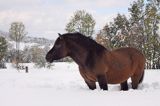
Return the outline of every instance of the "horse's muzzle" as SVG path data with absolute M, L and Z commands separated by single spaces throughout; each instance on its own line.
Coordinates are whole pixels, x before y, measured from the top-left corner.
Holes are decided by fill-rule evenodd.
M 48 55 L 47 53 L 46 57 L 46 61 L 50 63 L 54 62 L 53 61 L 49 53 Z

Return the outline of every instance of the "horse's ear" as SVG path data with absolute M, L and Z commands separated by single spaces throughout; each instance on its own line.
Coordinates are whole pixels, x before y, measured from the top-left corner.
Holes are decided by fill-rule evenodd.
M 62 36 L 59 32 L 58 34 L 60 39 L 62 39 Z
M 59 34 L 58 32 L 59 38 L 61 36 L 60 32 Z

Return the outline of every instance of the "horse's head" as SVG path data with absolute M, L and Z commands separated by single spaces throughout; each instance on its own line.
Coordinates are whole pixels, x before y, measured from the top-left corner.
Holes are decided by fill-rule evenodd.
M 65 39 L 64 40 L 63 35 L 59 34 L 59 36 L 55 42 L 55 43 L 51 50 L 47 53 L 46 58 L 47 62 L 51 62 L 50 63 L 54 61 L 55 60 L 57 60 L 65 57 L 68 56 L 68 48 L 67 50 Z

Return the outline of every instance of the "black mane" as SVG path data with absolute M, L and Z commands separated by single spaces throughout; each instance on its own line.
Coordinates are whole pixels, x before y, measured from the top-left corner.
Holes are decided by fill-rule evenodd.
M 91 38 L 89 37 L 87 37 L 81 34 L 81 33 L 75 32 L 77 33 L 67 33 L 62 35 L 64 39 L 69 39 L 71 40 L 82 47 L 86 49 L 88 53 L 86 54 L 88 54 L 86 59 L 85 64 L 87 64 L 87 66 L 92 67 L 93 67 L 93 66 L 95 62 L 95 56 L 101 56 L 102 54 L 106 49 L 106 48 L 99 44 Z M 72 48 L 73 50 L 77 48 Z
M 83 47 L 90 51 L 93 51 L 94 49 L 94 53 L 96 50 L 97 53 L 102 51 L 106 50 L 106 48 L 99 44 L 90 37 L 87 37 L 82 34 L 78 32 L 74 32 L 76 33 L 69 33 L 63 34 L 64 39 L 65 38 L 70 38 L 68 39 L 72 40 Z

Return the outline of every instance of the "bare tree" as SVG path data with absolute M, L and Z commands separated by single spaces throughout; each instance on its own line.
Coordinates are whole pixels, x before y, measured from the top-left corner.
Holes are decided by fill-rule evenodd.
M 11 25 L 10 29 L 9 30 L 10 38 L 16 42 L 16 58 L 15 56 L 16 60 L 16 66 L 18 70 L 19 59 L 19 55 L 20 43 L 21 41 L 27 33 L 25 31 L 25 27 L 23 23 L 21 22 L 13 22 Z

